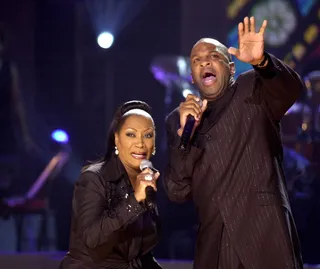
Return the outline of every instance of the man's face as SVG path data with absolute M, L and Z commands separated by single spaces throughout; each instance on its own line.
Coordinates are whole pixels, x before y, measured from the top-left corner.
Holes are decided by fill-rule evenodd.
M 222 93 L 229 85 L 231 76 L 234 72 L 234 62 L 229 62 L 227 57 L 223 51 L 221 45 L 217 42 L 218 43 L 212 42 L 209 43 L 205 42 L 200 42 L 194 46 L 191 52 L 190 61 L 191 59 L 191 73 L 193 81 L 198 88 L 202 96 L 207 99 L 210 100 L 214 99 Z

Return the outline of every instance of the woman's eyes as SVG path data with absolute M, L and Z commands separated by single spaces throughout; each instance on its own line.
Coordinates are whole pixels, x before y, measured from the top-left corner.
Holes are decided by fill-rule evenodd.
M 133 138 L 137 136 L 133 133 L 126 133 L 126 136 Z M 148 133 L 144 135 L 146 138 L 152 138 L 153 137 L 153 133 Z
M 148 138 L 152 138 L 153 137 L 153 133 L 148 133 L 150 134 L 146 134 L 145 137 Z

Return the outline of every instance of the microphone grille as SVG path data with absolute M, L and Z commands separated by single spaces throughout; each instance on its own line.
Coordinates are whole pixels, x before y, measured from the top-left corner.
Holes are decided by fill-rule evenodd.
M 142 171 L 147 168 L 151 168 L 152 167 L 152 163 L 148 160 L 142 160 L 140 164 L 140 170 Z

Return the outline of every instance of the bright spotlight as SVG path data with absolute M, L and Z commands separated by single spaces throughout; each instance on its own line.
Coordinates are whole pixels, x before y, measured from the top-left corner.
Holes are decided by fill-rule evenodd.
M 69 139 L 68 135 L 65 131 L 60 129 L 57 129 L 53 131 L 51 135 L 52 139 L 59 143 L 68 143 Z
M 103 49 L 107 49 L 111 47 L 113 43 L 114 39 L 114 37 L 111 33 L 107 32 L 103 32 L 98 36 L 97 41 L 100 47 L 105 48 Z

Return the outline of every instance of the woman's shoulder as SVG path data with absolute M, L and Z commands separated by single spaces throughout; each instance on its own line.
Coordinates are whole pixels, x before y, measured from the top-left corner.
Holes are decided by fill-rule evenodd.
M 104 195 L 111 196 L 114 192 L 122 178 L 121 174 L 118 170 L 116 165 L 113 160 L 103 161 L 91 164 L 82 168 L 80 175 L 75 185 L 75 189 L 85 189 L 100 193 Z
M 81 171 L 81 174 L 86 174 L 84 173 L 90 172 L 95 174 L 99 176 L 101 173 L 103 166 L 104 168 L 105 162 L 103 161 L 101 162 L 99 162 L 88 165 L 83 167 Z
M 82 169 L 79 177 L 76 183 L 76 186 L 87 186 L 85 187 L 92 186 L 101 187 L 101 185 L 104 185 L 104 181 L 102 175 L 102 170 L 104 166 L 104 162 L 98 162 L 100 163 L 96 163 L 85 166 Z
M 104 184 L 107 182 L 115 182 L 119 180 L 123 176 L 124 172 L 119 167 L 119 163 L 118 165 L 117 161 L 112 158 L 110 160 L 94 163 L 84 167 L 81 171 L 81 174 L 79 180 L 81 181 L 85 181 L 89 179 L 92 180 L 96 180 L 100 181 Z

